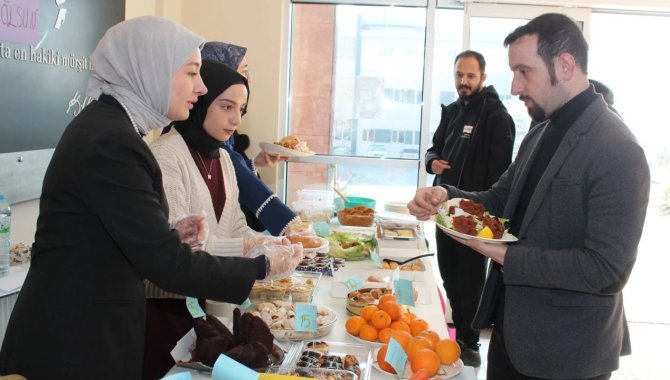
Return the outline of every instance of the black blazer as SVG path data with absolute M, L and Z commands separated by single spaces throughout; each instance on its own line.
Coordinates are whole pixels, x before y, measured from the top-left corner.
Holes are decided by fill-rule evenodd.
M 233 257 L 214 257 L 205 252 L 191 252 L 189 246 L 181 244 L 177 233 L 169 228 L 160 169 L 151 152 L 121 108 L 94 101 L 68 125 L 55 151 L 44 178 L 31 267 L 10 319 L 0 355 L 0 374 L 18 373 L 32 380 L 47 379 L 141 379 L 145 325 L 145 303 L 143 279 L 148 279 L 162 288 L 180 294 L 240 304 L 245 300 L 256 277 L 255 260 Z

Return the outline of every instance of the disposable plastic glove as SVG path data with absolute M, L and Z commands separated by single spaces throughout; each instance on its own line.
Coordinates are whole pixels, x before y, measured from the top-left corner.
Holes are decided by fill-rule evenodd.
M 182 243 L 190 245 L 192 251 L 201 250 L 208 237 L 209 229 L 204 214 L 193 214 L 180 218 L 173 222 L 173 227 L 178 233 Z
M 248 256 L 252 248 L 256 246 L 269 245 L 289 245 L 292 243 L 285 237 L 278 237 L 270 236 L 254 233 L 248 233 L 243 237 L 244 239 L 243 244 L 244 256 Z
M 303 249 L 301 244 L 292 244 L 288 245 L 258 245 L 253 247 L 250 251 L 247 257 L 253 258 L 264 254 L 270 263 L 270 272 L 267 274 L 266 279 L 275 279 L 285 277 L 292 273 L 302 259 L 303 255 Z

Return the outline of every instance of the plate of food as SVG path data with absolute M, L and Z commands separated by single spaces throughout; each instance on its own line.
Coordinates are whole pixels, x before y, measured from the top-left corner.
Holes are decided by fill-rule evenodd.
M 457 361 L 450 365 L 442 364 L 435 375 L 428 380 L 439 380 L 448 379 L 457 376 L 463 370 L 464 364 L 460 358 Z M 397 378 L 398 375 L 381 368 L 377 359 L 380 347 L 374 349 L 373 354 L 373 368 L 380 372 Z M 400 379 L 409 379 L 413 374 L 411 366 L 408 360 L 402 375 Z
M 276 141 L 272 143 L 264 142 L 259 143 L 260 148 L 267 153 L 290 157 L 304 157 L 313 155 L 316 153 L 309 149 L 305 141 L 301 141 L 297 136 L 290 135 L 283 138 L 279 141 Z
M 491 215 L 485 208 L 483 204 L 462 198 L 453 198 L 443 203 L 438 210 L 438 214 L 435 216 L 436 226 L 449 235 L 465 239 L 474 239 L 489 243 L 508 243 L 515 242 L 519 239 L 507 231 L 505 224 L 508 220 Z

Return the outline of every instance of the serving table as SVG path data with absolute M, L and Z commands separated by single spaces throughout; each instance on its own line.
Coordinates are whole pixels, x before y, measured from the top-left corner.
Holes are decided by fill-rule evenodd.
M 447 325 L 443 313 L 432 266 L 434 258 L 423 259 L 426 268 L 424 281 L 414 283 L 419 293 L 419 301 L 411 310 L 430 324 L 430 329 L 435 331 L 442 337 L 448 337 Z M 345 324 L 348 317 L 346 310 L 347 298 L 333 297 L 334 289 L 343 284 L 334 284 L 332 276 L 322 276 L 312 302 L 318 305 L 329 307 L 337 313 L 337 320 L 333 329 L 329 334 L 317 339 L 326 341 L 350 343 L 362 343 L 347 334 Z M 174 366 L 168 375 L 184 372 L 190 372 L 193 379 L 211 379 L 211 373 L 198 371 Z M 371 270 L 376 268 L 371 260 L 347 261 L 345 268 L 356 270 Z M 465 366 L 459 375 L 450 378 L 456 380 L 476 380 L 476 374 L 474 368 Z M 371 376 L 372 380 L 393 379 L 398 377 L 391 376 L 372 369 Z M 289 343 L 281 342 L 281 346 L 287 351 L 298 343 Z

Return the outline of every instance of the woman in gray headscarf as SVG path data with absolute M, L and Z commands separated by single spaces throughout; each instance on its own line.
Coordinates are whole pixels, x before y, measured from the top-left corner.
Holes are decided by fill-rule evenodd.
M 96 98 L 67 127 L 53 155 L 44 179 L 31 266 L 9 322 L 0 355 L 0 374 L 18 373 L 32 380 L 49 379 L 141 379 L 145 330 L 145 302 L 143 279 L 147 279 L 164 289 L 181 294 L 240 304 L 246 299 L 254 281 L 276 272 L 279 261 L 269 255 L 260 255 L 255 258 L 217 257 L 195 250 L 204 239 L 206 232 L 198 218 L 190 217 L 173 228 L 168 221 L 160 168 L 141 136 L 153 129 L 161 128 L 173 121 L 186 119 L 197 98 L 207 91 L 199 75 L 201 38 L 174 22 L 157 17 L 142 17 L 121 22 L 108 30 L 91 56 L 94 71 L 89 82 L 89 96 Z

